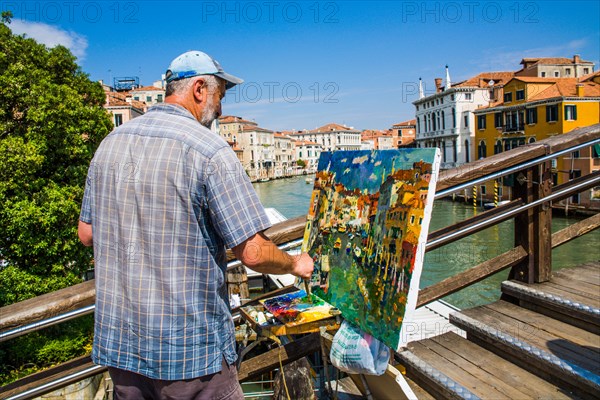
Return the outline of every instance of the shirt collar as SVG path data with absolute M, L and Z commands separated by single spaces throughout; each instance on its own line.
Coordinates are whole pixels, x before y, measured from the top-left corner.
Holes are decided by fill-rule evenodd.
M 160 103 L 154 105 L 149 108 L 147 112 L 165 112 L 173 115 L 177 115 L 190 118 L 197 122 L 199 122 L 196 119 L 187 109 L 180 105 L 171 103 Z

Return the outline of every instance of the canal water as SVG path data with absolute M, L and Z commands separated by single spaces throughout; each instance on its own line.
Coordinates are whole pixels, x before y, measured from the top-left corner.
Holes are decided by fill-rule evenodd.
M 513 221 L 510 220 L 430 252 L 426 253 L 420 287 L 422 288 L 445 279 L 513 248 Z M 300 176 L 266 182 L 254 183 L 254 187 L 264 206 L 275 208 L 288 218 L 307 214 L 313 184 L 306 182 L 306 178 L 312 178 L 312 176 Z M 600 259 L 600 230 L 596 230 L 557 248 L 552 251 L 553 270 L 568 267 Z M 459 308 L 468 308 L 497 300 L 500 295 L 500 283 L 507 278 L 509 270 L 505 270 L 444 299 Z M 430 232 L 473 216 L 475 211 L 472 205 L 446 200 L 436 200 L 434 204 Z M 553 233 L 579 220 L 573 216 L 569 218 L 554 216 L 552 227 Z

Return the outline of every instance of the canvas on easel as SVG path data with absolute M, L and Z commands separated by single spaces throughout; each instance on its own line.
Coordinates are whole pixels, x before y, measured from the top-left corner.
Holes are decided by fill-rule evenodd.
M 344 318 L 395 349 L 403 345 L 401 331 L 415 309 L 428 229 L 431 216 L 440 159 L 439 149 L 433 148 L 369 151 L 342 151 L 322 153 L 315 179 L 304 236 L 303 250 L 308 251 L 315 261 L 315 269 L 311 282 L 313 294 L 339 309 Z

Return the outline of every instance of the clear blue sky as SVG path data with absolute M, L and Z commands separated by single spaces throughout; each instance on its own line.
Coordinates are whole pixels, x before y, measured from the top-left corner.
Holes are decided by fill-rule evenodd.
M 216 58 L 226 71 L 245 79 L 246 83 L 226 96 L 223 113 L 256 120 L 263 127 L 277 130 L 314 128 L 330 122 L 342 123 L 360 129 L 387 129 L 394 123 L 413 118 L 418 78 L 422 77 L 429 92 L 435 77 L 444 77 L 444 65 L 449 64 L 452 82 L 463 80 L 480 72 L 517 70 L 522 57 L 571 57 L 578 53 L 584 59 L 600 64 L 600 6 L 598 1 L 459 1 L 455 2 L 395 1 L 247 1 L 233 2 L 211 1 L 2 1 L 0 9 L 13 11 L 12 29 L 51 45 L 61 43 L 72 49 L 84 71 L 94 80 L 112 81 L 112 77 L 137 76 L 145 86 L 159 79 L 172 59 L 186 50 L 202 50 Z

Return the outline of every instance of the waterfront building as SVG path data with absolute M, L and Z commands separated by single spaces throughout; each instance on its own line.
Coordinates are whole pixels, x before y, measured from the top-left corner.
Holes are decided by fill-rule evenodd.
M 304 141 L 308 141 L 320 144 L 323 150 L 324 151 L 347 150 L 361 150 L 361 136 L 360 131 L 354 129 L 354 128 L 334 123 L 331 123 L 310 131 L 302 131 L 293 133 L 292 136 L 295 140 Z
M 320 155 L 324 148 L 319 144 L 314 142 L 303 140 L 293 140 L 294 150 L 295 156 L 295 160 L 302 160 L 306 165 L 304 169 L 309 173 L 313 173 L 316 172 Z M 292 135 L 292 140 L 294 137 Z
M 413 120 L 404 121 L 393 125 L 391 128 L 393 144 L 393 148 L 413 147 L 414 145 L 416 134 L 416 119 L 411 119 Z
M 552 58 L 525 58 L 521 60 L 522 69 L 514 73 L 517 76 L 540 77 L 557 78 L 562 77 L 579 78 L 594 73 L 594 62 L 581 60 L 580 55 L 574 55 L 573 58 L 556 57 Z
M 472 146 L 475 135 L 473 110 L 488 104 L 490 97 L 496 95 L 490 88 L 499 88 L 514 76 L 514 72 L 485 72 L 458 83 L 451 84 L 448 68 L 446 68 L 446 85 L 442 87 L 442 78 L 435 78 L 435 93 L 425 97 L 421 80 L 420 82 L 419 99 L 413 102 L 416 110 L 416 147 L 437 147 L 441 149 L 442 158 L 441 169 L 449 169 L 473 161 Z
M 365 143 L 367 145 L 363 146 L 361 145 L 361 149 L 369 149 L 380 150 L 391 149 L 395 148 L 394 145 L 392 133 L 391 131 L 373 130 L 363 130 L 361 133 L 361 144 Z
M 158 104 L 163 102 L 165 97 L 165 89 L 158 86 L 153 85 L 151 86 L 146 86 L 138 88 L 133 89 L 129 92 L 133 99 L 138 101 L 145 102 L 147 106 Z
M 566 133 L 576 128 L 592 125 L 600 122 L 600 71 L 580 78 L 549 78 L 522 76 L 516 76 L 504 85 L 502 97 L 475 111 L 476 121 L 476 145 L 477 157 L 481 158 L 509 150 L 516 147 L 552 136 Z M 554 183 L 559 184 L 600 169 L 600 146 L 594 146 L 552 161 Z M 586 207 L 600 208 L 600 199 L 592 200 L 592 190 L 569 198 L 570 204 L 576 204 Z M 503 179 L 504 187 L 500 194 L 505 198 L 511 198 L 510 190 L 514 183 L 513 179 Z M 480 189 L 485 195 L 490 189 L 489 185 Z
M 294 145 L 293 140 L 289 136 L 279 132 L 274 132 L 274 152 L 275 164 L 273 177 L 277 178 L 287 176 L 292 176 L 294 168 L 296 164 Z
M 262 128 L 256 125 L 242 125 L 238 138 L 240 147 L 244 153 L 244 159 L 249 161 L 243 166 L 252 180 L 265 180 L 274 178 L 275 168 L 275 141 L 274 132 L 268 129 Z
M 105 102 L 104 107 L 112 116 L 112 121 L 115 127 L 117 127 L 126 122 L 145 113 L 146 109 L 145 103 L 135 100 L 129 95 L 125 93 L 113 92 L 105 92 L 106 101 Z

